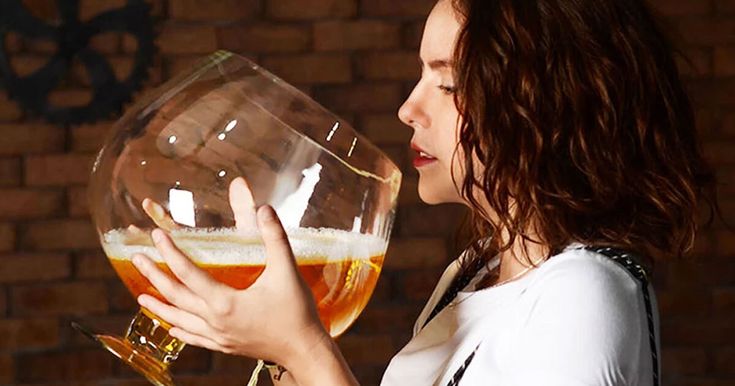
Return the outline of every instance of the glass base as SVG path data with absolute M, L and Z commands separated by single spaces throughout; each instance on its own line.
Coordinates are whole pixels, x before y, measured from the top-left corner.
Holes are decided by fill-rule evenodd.
M 175 386 L 166 364 L 163 364 L 152 355 L 146 353 L 136 349 L 134 345 L 124 338 L 101 334 L 96 334 L 89 329 L 75 322 L 71 322 L 73 327 L 94 341 L 124 362 L 154 385 L 159 386 Z

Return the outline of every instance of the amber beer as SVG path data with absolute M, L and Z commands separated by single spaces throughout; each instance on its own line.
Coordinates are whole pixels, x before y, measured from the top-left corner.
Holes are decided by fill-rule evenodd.
M 301 228 L 287 232 L 301 273 L 313 293 L 322 323 L 332 336 L 336 337 L 345 331 L 355 320 L 367 303 L 375 287 L 382 265 L 387 244 L 377 237 L 332 229 Z M 265 250 L 261 239 L 255 235 L 244 235 L 231 228 L 219 229 L 193 229 L 172 231 L 171 235 L 177 245 L 191 260 L 217 280 L 237 289 L 245 289 L 255 281 L 265 268 Z M 145 254 L 155 261 L 161 269 L 171 274 L 146 233 L 134 228 L 134 230 L 113 230 L 103 235 L 103 247 L 117 273 L 134 297 L 144 293 L 163 299 L 147 280 L 136 270 L 131 261 L 132 256 L 137 253 Z M 171 346 L 171 358 L 161 358 L 166 362 L 175 359 L 183 345 L 167 335 L 168 325 L 143 309 L 128 331 L 129 339 L 148 344 Z

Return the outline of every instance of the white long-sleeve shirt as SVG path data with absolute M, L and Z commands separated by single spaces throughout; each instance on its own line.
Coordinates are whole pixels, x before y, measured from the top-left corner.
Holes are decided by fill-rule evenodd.
M 469 291 L 487 270 L 482 270 L 455 300 L 455 305 L 447 306 L 424 327 L 425 320 L 459 271 L 459 258 L 447 268 L 415 325 L 413 338 L 391 361 L 381 382 L 381 386 L 399 386 L 446 385 L 473 350 L 477 350 L 459 385 L 548 386 L 616 385 L 647 386 L 652 384 L 652 362 L 646 311 L 640 283 L 625 269 L 604 255 L 579 248 L 579 243 L 570 246 L 521 278 L 498 287 Z M 659 321 L 653 290 L 649 284 L 657 346 Z M 490 268 L 499 263 L 496 257 Z

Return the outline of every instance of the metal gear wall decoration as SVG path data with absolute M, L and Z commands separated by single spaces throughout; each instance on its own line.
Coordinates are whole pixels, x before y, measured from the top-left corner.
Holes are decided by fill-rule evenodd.
M 57 0 L 60 22 L 56 25 L 51 25 L 33 15 L 20 0 L 0 0 L 0 74 L 2 78 L 0 86 L 4 86 L 10 98 L 16 101 L 24 109 L 32 114 L 41 116 L 50 122 L 63 126 L 86 123 L 119 115 L 124 104 L 130 101 L 133 93 L 139 89 L 146 78 L 156 50 L 154 28 L 149 5 L 142 0 L 128 0 L 125 6 L 100 13 L 85 21 L 79 20 L 79 0 Z M 16 33 L 23 37 L 54 41 L 57 48 L 47 62 L 36 71 L 25 76 L 18 76 L 11 66 L 10 54 L 6 44 L 6 36 L 10 33 Z M 89 43 L 93 36 L 107 32 L 128 33 L 138 42 L 132 69 L 126 79 L 117 79 L 107 58 L 92 48 Z M 66 107 L 53 105 L 49 100 L 49 94 L 71 69 L 72 62 L 76 58 L 86 69 L 92 90 L 92 99 L 87 105 Z

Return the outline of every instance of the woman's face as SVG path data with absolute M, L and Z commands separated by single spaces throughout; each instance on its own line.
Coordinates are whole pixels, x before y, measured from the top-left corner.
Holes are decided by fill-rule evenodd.
M 454 102 L 454 85 L 452 61 L 456 38 L 460 27 L 450 0 L 440 0 L 436 5 L 427 19 L 420 48 L 421 78 L 398 112 L 400 120 L 414 129 L 414 133 L 411 144 L 416 153 L 414 164 L 419 173 L 418 189 L 420 198 L 426 203 L 435 204 L 450 202 L 465 203 L 450 175 L 453 167 L 457 186 L 463 180 L 461 150 L 457 153 L 453 163 L 453 157 L 458 141 L 459 114 Z

